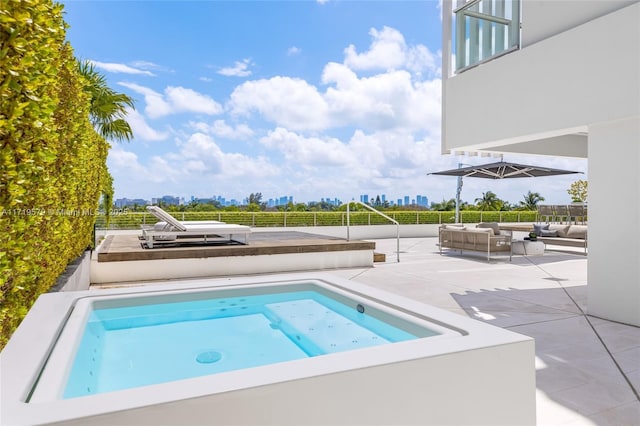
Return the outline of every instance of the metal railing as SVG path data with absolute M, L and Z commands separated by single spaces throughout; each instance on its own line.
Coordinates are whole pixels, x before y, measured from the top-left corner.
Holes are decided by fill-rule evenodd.
M 396 251 L 397 255 L 397 262 L 400 262 L 400 245 L 399 241 L 400 237 L 400 226 L 399 222 L 383 213 L 366 204 L 362 202 L 353 200 L 343 204 L 347 206 L 347 241 L 351 240 L 350 239 L 350 204 L 357 204 L 362 206 L 366 208 L 388 220 L 392 222 L 396 225 L 396 229 L 397 249 Z
M 331 226 L 345 226 L 347 221 L 347 211 L 284 212 L 207 211 L 209 212 L 169 212 L 173 216 L 180 221 L 199 220 L 213 220 L 256 227 L 308 227 Z M 122 210 L 112 213 L 108 224 L 104 214 L 97 214 L 96 219 L 96 229 L 140 229 L 141 225 L 152 225 L 159 220 L 148 212 L 133 212 L 126 210 Z M 460 212 L 460 222 L 465 223 L 492 222 L 537 222 L 537 211 L 465 211 Z M 421 225 L 455 223 L 455 215 L 453 211 L 396 211 L 386 212 L 387 216 L 403 225 Z M 386 219 L 378 215 L 378 210 L 350 212 L 350 225 L 381 225 L 389 223 Z

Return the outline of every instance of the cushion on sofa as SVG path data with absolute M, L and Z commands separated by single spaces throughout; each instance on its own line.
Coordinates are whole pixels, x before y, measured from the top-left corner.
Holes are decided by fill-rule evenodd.
M 547 230 L 543 229 L 542 231 L 541 229 L 539 236 L 544 237 L 557 237 L 558 235 L 558 234 L 557 230 Z
M 567 238 L 584 239 L 588 238 L 587 237 L 587 226 L 581 225 L 571 225 L 568 230 L 567 233 Z
M 466 230 L 466 227 L 461 225 L 444 225 L 444 229 L 451 230 Z
M 550 225 L 548 224 L 533 224 L 533 230 L 536 234 L 537 235 L 541 235 L 541 232 L 544 230 L 548 230 L 550 229 Z
M 489 237 L 493 237 L 493 230 L 490 228 L 468 228 L 465 233 L 465 242 L 472 244 L 487 244 Z
M 494 222 L 482 222 L 477 225 L 477 228 L 485 228 L 492 229 L 493 233 L 493 235 L 500 235 L 500 231 L 498 223 Z
M 553 230 L 557 231 L 557 236 L 560 237 L 566 238 L 567 237 L 567 233 L 570 227 L 570 225 L 566 225 L 558 224 L 556 225 L 550 225 L 549 230 Z

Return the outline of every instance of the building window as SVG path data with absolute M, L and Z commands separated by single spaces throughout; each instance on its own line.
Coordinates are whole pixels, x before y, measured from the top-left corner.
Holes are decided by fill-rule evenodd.
M 516 49 L 520 46 L 520 0 L 469 0 L 455 10 L 455 38 L 456 72 L 461 72 L 468 68 Z

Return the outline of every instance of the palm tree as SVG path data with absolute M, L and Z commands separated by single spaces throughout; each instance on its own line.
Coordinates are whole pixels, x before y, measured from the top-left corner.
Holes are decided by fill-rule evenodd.
M 255 204 L 260 205 L 262 201 L 262 196 L 261 192 L 256 192 L 258 193 L 251 193 L 248 198 L 248 204 Z
M 546 199 L 539 194 L 540 193 L 528 191 L 528 193 L 524 195 L 524 201 L 520 201 L 520 207 L 524 209 L 533 211 L 537 210 L 537 205 Z
M 84 89 L 91 97 L 90 115 L 90 119 L 96 130 L 103 138 L 110 140 L 123 140 L 130 141 L 133 137 L 133 133 L 129 124 L 125 119 L 127 112 L 126 107 L 135 108 L 134 100 L 127 95 L 116 92 L 110 88 L 107 84 L 105 76 L 98 72 L 90 61 L 78 61 L 78 71 L 85 78 L 86 82 Z
M 482 193 L 482 198 L 476 198 L 475 201 L 478 206 L 482 211 L 487 210 L 498 210 L 502 207 L 503 201 L 497 198 L 496 194 L 491 191 L 487 191 L 486 193 Z
M 451 199 L 447 201 L 447 200 L 443 199 L 441 203 L 437 203 L 433 202 L 431 204 L 431 208 L 432 210 L 441 211 L 454 211 L 455 209 L 455 199 Z

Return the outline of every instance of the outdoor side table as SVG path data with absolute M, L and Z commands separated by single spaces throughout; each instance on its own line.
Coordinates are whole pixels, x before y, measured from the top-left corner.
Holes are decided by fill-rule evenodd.
M 523 255 L 528 256 L 538 256 L 544 254 L 545 245 L 542 241 L 520 240 L 512 240 L 512 250 L 513 254 Z

